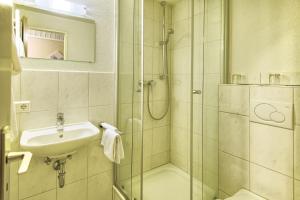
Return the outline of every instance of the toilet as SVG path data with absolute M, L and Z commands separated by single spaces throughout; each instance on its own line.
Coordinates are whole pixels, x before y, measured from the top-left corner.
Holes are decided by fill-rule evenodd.
M 247 190 L 243 189 L 240 190 L 231 197 L 224 199 L 225 200 L 266 200 L 266 199 L 259 196 Z

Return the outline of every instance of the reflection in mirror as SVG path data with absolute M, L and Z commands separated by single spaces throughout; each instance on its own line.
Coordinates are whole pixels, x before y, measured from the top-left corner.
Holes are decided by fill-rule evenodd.
M 16 4 L 15 7 L 15 22 L 16 42 L 18 49 L 19 56 L 22 57 L 40 59 L 62 60 L 88 62 L 95 62 L 95 35 L 96 29 L 94 20 L 78 16 L 64 14 L 55 12 L 51 10 L 46 10 L 42 8 L 32 6 Z
M 27 57 L 32 58 L 39 58 L 50 59 L 61 60 L 65 60 L 66 51 L 65 44 L 65 33 L 61 33 L 52 31 L 33 29 L 29 29 L 26 33 L 27 43 Z

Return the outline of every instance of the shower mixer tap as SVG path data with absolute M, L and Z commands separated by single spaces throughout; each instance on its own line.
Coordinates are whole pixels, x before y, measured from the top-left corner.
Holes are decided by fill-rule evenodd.
M 143 88 L 145 86 L 151 86 L 155 85 L 155 81 L 153 80 L 147 80 L 141 81 L 141 79 L 138 83 L 138 90 L 137 88 L 136 92 L 141 92 L 141 88 L 143 84 Z

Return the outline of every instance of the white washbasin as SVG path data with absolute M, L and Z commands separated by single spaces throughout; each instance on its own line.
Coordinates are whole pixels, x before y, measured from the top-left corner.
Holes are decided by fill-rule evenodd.
M 21 148 L 27 151 L 32 152 L 34 156 L 49 157 L 58 157 L 62 155 L 67 155 L 75 152 L 79 148 L 89 143 L 99 135 L 99 129 L 89 122 L 82 122 L 84 123 L 70 124 L 64 125 L 63 137 L 60 137 L 56 127 L 51 127 L 32 130 L 27 130 L 23 132 L 20 141 Z

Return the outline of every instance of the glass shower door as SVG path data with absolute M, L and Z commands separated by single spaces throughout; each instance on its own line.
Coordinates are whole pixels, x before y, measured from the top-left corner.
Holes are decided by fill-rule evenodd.
M 115 167 L 115 184 L 129 199 L 146 200 L 177 200 L 213 200 L 218 194 L 218 88 L 223 73 L 222 62 L 222 0 L 119 0 L 119 28 L 118 91 L 118 126 L 123 133 L 122 137 L 125 150 L 125 158 L 119 166 Z
M 142 12 L 141 11 L 142 1 L 138 0 L 118 0 L 118 13 L 119 17 L 118 24 L 118 83 L 117 126 L 121 131 L 125 154 L 125 159 L 121 161 L 121 165 L 115 165 L 114 170 L 114 182 L 116 187 L 126 196 L 130 199 L 140 198 L 141 194 L 141 185 L 136 182 L 140 182 L 142 165 L 142 147 L 143 107 L 143 83 L 142 66 L 143 66 L 141 54 L 142 50 L 141 41 L 141 19 Z
M 194 0 L 193 41 L 193 73 L 192 77 L 193 81 L 193 102 L 191 110 L 192 114 L 193 138 L 191 142 L 193 146 L 192 150 L 193 160 L 192 164 L 193 168 L 193 194 L 194 200 L 212 200 L 218 197 L 218 182 L 219 178 L 218 169 L 218 122 L 219 118 L 218 113 L 218 90 L 219 84 L 223 82 L 224 67 L 223 54 L 224 35 L 223 30 L 224 16 L 224 1 L 220 0 Z M 200 90 L 202 90 L 200 95 Z

